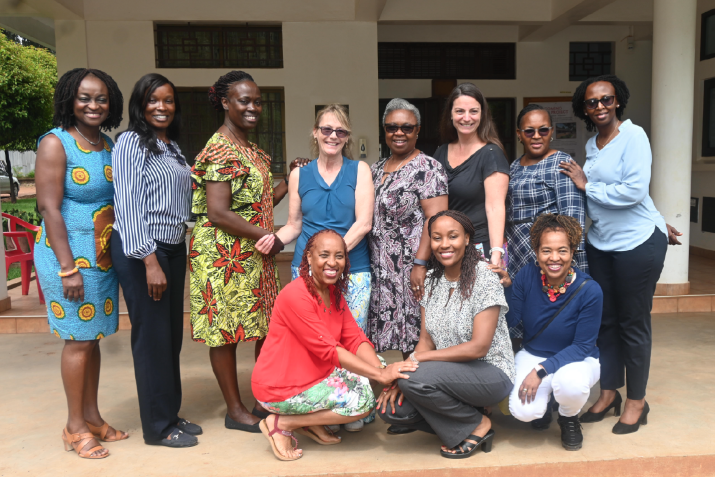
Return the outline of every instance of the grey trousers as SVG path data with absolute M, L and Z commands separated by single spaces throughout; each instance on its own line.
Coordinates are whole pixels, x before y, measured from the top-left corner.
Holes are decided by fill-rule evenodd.
M 405 397 L 402 406 L 396 406 L 394 415 L 388 403 L 385 413 L 377 413 L 387 423 L 400 425 L 437 435 L 445 446 L 452 448 L 469 436 L 482 420 L 482 414 L 475 408 L 496 404 L 509 395 L 513 384 L 504 372 L 483 360 L 475 360 L 470 362 L 457 363 L 432 361 L 420 363 L 416 372 L 410 374 L 410 379 L 398 379 L 398 385 Z

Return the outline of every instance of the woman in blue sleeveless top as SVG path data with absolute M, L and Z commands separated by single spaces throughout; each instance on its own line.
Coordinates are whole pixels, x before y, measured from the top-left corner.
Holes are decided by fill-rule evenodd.
M 344 107 L 337 104 L 330 104 L 318 112 L 311 138 L 311 154 L 318 159 L 301 168 L 296 168 L 289 176 L 289 216 L 287 224 L 275 234 L 285 245 L 297 239 L 291 270 L 293 280 L 297 277 L 301 258 L 308 239 L 319 230 L 332 229 L 344 237 L 348 247 L 350 279 L 347 302 L 352 314 L 360 328 L 365 332 L 370 298 L 371 276 L 369 253 L 366 235 L 371 229 L 374 204 L 374 189 L 370 167 L 364 162 L 351 160 L 350 148 L 352 144 L 350 120 Z M 262 253 L 269 253 L 275 239 L 274 235 L 266 235 L 255 246 Z M 353 425 L 347 430 L 360 430 L 361 423 Z
M 62 376 L 68 404 L 68 420 L 62 435 L 66 450 L 74 448 L 80 457 L 94 459 L 107 457 L 109 453 L 97 440 L 114 441 L 126 439 L 128 435 L 109 426 L 100 415 L 97 402 L 100 367 L 100 353 L 99 340 L 116 332 L 118 328 L 118 282 L 109 251 L 109 239 L 114 221 L 113 180 L 111 161 L 112 140 L 99 131 L 117 128 L 122 121 L 123 102 L 122 95 L 113 79 L 101 71 L 79 68 L 65 73 L 59 81 L 55 93 L 53 122 L 56 127 L 39 139 L 36 165 L 37 203 L 43 219 L 34 250 L 34 260 L 38 278 L 46 298 L 50 332 L 66 341 L 61 358 Z

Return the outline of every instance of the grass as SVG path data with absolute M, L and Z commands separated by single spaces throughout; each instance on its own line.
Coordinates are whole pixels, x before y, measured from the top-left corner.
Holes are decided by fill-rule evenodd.
M 21 271 L 20 264 L 18 263 L 14 263 L 10 265 L 10 267 L 9 271 L 7 275 L 7 280 L 9 281 L 13 279 L 18 278 L 21 276 Z
M 36 198 L 26 198 L 22 199 L 18 199 L 16 203 L 7 202 L 3 201 L 2 206 L 3 212 L 7 210 L 13 209 L 17 209 L 21 211 L 35 212 L 36 208 Z

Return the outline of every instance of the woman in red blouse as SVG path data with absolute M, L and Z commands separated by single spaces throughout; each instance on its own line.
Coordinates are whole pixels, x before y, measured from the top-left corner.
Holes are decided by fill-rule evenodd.
M 416 371 L 417 365 L 410 362 L 399 362 L 386 367 L 377 356 L 372 345 L 355 322 L 344 298 L 347 289 L 349 272 L 349 260 L 344 239 L 334 230 L 322 230 L 311 237 L 306 245 L 300 267 L 300 277 L 286 286 L 276 300 L 267 338 L 253 372 L 252 385 L 254 396 L 271 415 L 260 423 L 260 429 L 270 443 L 278 460 L 295 460 L 303 456 L 292 431 L 302 434 L 323 445 L 337 444 L 342 441 L 323 426 L 350 423 L 366 417 L 376 404 L 369 379 L 389 385 L 399 378 L 408 379 L 402 372 Z

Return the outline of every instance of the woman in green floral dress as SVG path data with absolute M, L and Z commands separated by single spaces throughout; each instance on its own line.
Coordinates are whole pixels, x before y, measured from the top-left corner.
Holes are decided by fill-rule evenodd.
M 192 339 L 209 345 L 211 364 L 227 404 L 226 428 L 259 433 L 258 418 L 250 413 L 241 402 L 236 374 L 236 345 L 243 341 L 256 341 L 256 356 L 268 331 L 268 323 L 279 287 L 274 255 L 283 248 L 278 239 L 270 253 L 264 255 L 254 249 L 256 241 L 265 235 L 273 233 L 273 207 L 288 191 L 283 181 L 274 191 L 270 157 L 247 139 L 249 131 L 256 126 L 262 110 L 260 90 L 249 74 L 233 71 L 221 77 L 209 91 L 209 98 L 216 109 L 225 111 L 225 121 L 197 157 L 192 172 L 194 182 L 193 211 L 197 216 L 189 250 L 191 321 Z

